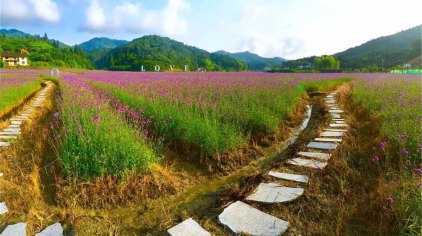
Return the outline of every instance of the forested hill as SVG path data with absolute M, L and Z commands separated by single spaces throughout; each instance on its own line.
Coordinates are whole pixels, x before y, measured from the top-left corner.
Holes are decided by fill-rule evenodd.
M 225 55 L 228 55 L 245 63 L 248 65 L 250 70 L 257 71 L 262 71 L 264 70 L 280 68 L 285 60 L 284 58 L 278 57 L 268 58 L 259 56 L 259 55 L 246 51 L 247 52 L 242 52 L 232 53 L 221 50 L 216 52 L 217 53 Z
M 180 42 L 164 37 L 153 35 L 138 38 L 128 43 L 113 49 L 96 62 L 98 68 L 114 70 L 126 70 L 139 71 L 143 65 L 146 70 L 152 71 L 156 65 L 160 66 L 161 70 L 169 70 L 171 64 L 176 69 L 183 70 L 185 65 L 188 65 L 189 70 L 192 71 L 202 68 L 208 71 L 233 71 L 246 70 L 248 65 L 232 57 L 215 53 L 210 53 L 204 50 L 191 46 L 186 45 Z
M 125 40 L 109 39 L 111 38 L 101 37 L 96 37 L 94 38 L 81 44 L 77 45 L 86 51 L 89 52 L 91 52 L 100 49 L 113 49 L 117 47 L 125 44 L 129 42 Z
M 421 63 L 422 25 L 420 25 L 397 33 L 389 36 L 380 37 L 369 41 L 363 44 L 335 54 L 334 55 L 340 62 L 340 69 L 345 71 L 349 70 L 372 71 L 380 71 L 383 69 L 399 68 L 405 64 L 411 64 L 411 68 L 421 68 Z M 294 60 L 290 60 L 283 63 L 284 67 L 289 69 L 314 68 L 314 61 L 316 57 L 314 56 Z
M 371 65 L 388 68 L 407 63 L 413 60 L 421 55 L 422 33 L 422 25 L 420 25 L 410 29 L 402 31 L 392 35 L 377 38 L 369 41 L 359 46 L 351 48 L 339 53 L 333 55 L 340 60 L 341 68 L 363 68 Z
M 24 33 L 24 34 L 14 31 L 12 35 L 6 34 L 3 29 L 0 35 L 1 42 L 0 47 L 0 52 L 20 53 L 20 49 L 25 49 L 29 52 L 28 57 L 30 67 L 60 67 L 71 68 L 92 69 L 93 65 L 88 56 L 81 48 L 68 46 L 56 40 L 48 39 L 47 34 L 42 37 L 38 36 L 34 36 Z

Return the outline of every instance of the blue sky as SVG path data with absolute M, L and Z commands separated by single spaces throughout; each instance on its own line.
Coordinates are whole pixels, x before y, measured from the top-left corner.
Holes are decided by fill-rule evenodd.
M 1 27 L 6 29 L 15 28 L 33 34 L 47 33 L 50 38 L 57 39 L 70 45 L 81 43 L 95 37 L 106 37 L 130 40 L 148 34 L 156 34 L 169 37 L 212 52 L 220 49 L 232 52 L 249 51 L 268 57 L 279 56 L 290 59 L 314 55 L 332 54 L 363 43 L 374 38 L 395 33 L 422 23 L 421 13 L 422 1 L 418 0 L 384 1 L 378 0 L 229 0 L 85 0 L 0 0 L 1 14 Z

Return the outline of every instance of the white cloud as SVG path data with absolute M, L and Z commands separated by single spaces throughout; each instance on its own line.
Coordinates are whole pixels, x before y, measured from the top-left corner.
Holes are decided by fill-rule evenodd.
M 5 24 L 21 22 L 38 23 L 38 22 L 47 23 L 56 23 L 60 21 L 60 16 L 59 9 L 57 3 L 53 0 L 0 0 L 0 6 L 1 18 L 2 24 Z
M 170 36 L 179 35 L 185 33 L 187 29 L 187 21 L 183 18 L 183 14 L 191 6 L 184 0 L 169 0 L 166 6 L 161 10 L 149 10 L 145 8 L 139 3 L 134 3 L 126 1 L 111 6 L 105 3 L 100 5 L 98 1 L 94 0 L 90 4 L 86 10 L 85 15 L 85 24 L 83 28 L 85 31 L 114 33 L 120 32 L 139 33 L 159 33 Z

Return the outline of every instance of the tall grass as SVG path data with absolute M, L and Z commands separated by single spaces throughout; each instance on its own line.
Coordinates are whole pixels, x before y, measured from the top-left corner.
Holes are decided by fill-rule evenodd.
M 108 175 L 126 176 L 129 172 L 136 171 L 147 171 L 153 162 L 157 160 L 157 157 L 147 141 L 143 138 L 142 131 L 129 126 L 124 120 L 123 116 L 109 107 L 109 99 L 101 94 L 95 93 L 87 86 L 73 75 L 65 75 L 62 88 L 62 100 L 59 106 L 59 111 L 52 123 L 52 128 L 57 132 L 53 144 L 66 175 L 87 178 Z
M 253 133 L 262 132 L 268 133 L 275 132 L 280 123 L 293 109 L 302 96 L 303 92 L 289 86 L 262 89 L 258 88 L 251 88 L 247 89 L 241 86 L 228 88 L 223 86 L 219 88 L 212 85 L 200 88 L 188 87 L 183 91 L 179 91 L 177 95 L 161 96 L 157 91 L 147 94 L 138 91 L 136 87 L 129 88 L 96 83 L 95 86 L 109 92 L 114 97 L 124 104 L 137 110 L 142 109 L 145 116 L 153 118 L 154 124 L 153 130 L 157 135 L 174 141 L 187 143 L 196 146 L 207 155 L 212 156 L 234 149 L 244 144 L 248 137 Z M 182 88 L 174 87 L 175 91 Z
M 304 85 L 304 89 L 308 92 L 324 91 L 327 90 L 331 89 L 344 83 L 349 82 L 353 80 L 353 78 L 339 78 L 335 79 L 325 80 L 312 81 L 314 80 L 309 80 L 302 83 Z
M 379 116 L 382 118 L 381 131 L 384 138 L 374 152 L 373 156 L 377 156 L 380 160 L 379 162 L 382 173 L 388 182 L 395 183 L 385 187 L 392 198 L 392 207 L 398 216 L 399 222 L 402 229 L 401 234 L 408 235 L 419 235 L 422 231 L 422 204 L 421 200 L 422 188 L 422 162 L 421 158 L 422 140 L 422 129 L 421 124 L 422 120 L 421 97 L 422 85 L 419 78 L 412 79 L 396 79 L 392 80 L 384 79 L 366 79 L 357 83 L 353 92 L 354 99 L 363 105 L 375 116 Z

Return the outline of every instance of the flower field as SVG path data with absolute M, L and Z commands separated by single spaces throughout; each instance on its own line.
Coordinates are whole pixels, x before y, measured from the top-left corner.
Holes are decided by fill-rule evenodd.
M 416 235 L 420 233 L 420 227 L 422 207 L 420 201 L 422 182 L 422 161 L 421 157 L 422 147 L 422 106 L 422 87 L 420 75 L 402 75 L 400 76 L 382 76 L 362 78 L 358 81 L 352 95 L 356 101 L 365 107 L 375 116 L 381 118 L 381 137 L 378 137 L 378 146 L 373 149 L 372 157 L 373 164 L 379 166 L 379 175 L 387 181 L 386 191 L 389 196 L 385 201 L 394 208 L 391 208 L 400 220 L 402 230 L 401 233 L 407 235 Z
M 2 71 L 0 79 L 0 117 L 9 111 L 14 108 L 14 105 L 39 88 L 40 84 L 38 71 L 27 71 L 24 73 L 6 73 Z

